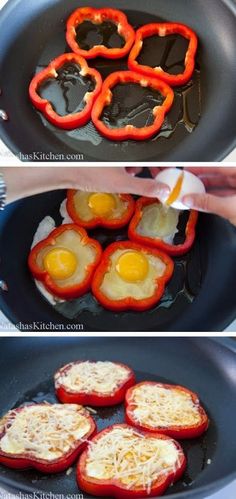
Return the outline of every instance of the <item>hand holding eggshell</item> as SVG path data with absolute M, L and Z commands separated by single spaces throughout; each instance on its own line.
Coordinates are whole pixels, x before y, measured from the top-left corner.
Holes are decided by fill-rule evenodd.
M 177 168 L 164 168 L 156 177 L 156 181 L 163 183 L 168 185 L 171 191 L 169 195 L 165 195 L 160 199 L 162 203 L 173 208 L 180 210 L 189 210 L 189 207 L 182 202 L 182 198 L 187 195 L 194 193 L 199 194 L 203 194 L 206 192 L 205 187 L 203 183 L 198 177 L 191 173 L 185 170 L 181 170 Z

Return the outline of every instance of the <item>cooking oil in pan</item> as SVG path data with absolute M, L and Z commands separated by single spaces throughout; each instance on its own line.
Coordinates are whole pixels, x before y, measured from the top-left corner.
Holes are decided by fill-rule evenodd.
M 98 45 L 103 45 L 108 48 L 121 48 L 125 45 L 125 41 L 119 34 L 117 30 L 117 26 L 113 22 L 105 21 L 100 24 L 95 24 L 90 21 L 85 21 L 78 25 L 76 29 L 76 40 L 81 49 L 88 50 Z
M 152 139 L 143 142 L 129 141 L 119 142 L 107 140 L 98 133 L 91 121 L 86 125 L 78 129 L 68 131 L 57 128 L 49 123 L 40 112 L 39 115 L 45 126 L 62 142 L 74 150 L 83 154 L 85 159 L 89 152 L 97 160 L 117 160 L 118 153 L 120 161 L 141 161 L 153 157 L 157 154 L 166 154 L 194 131 L 199 122 L 201 115 L 201 94 L 202 94 L 200 65 L 198 59 L 200 55 L 200 48 L 195 71 L 191 79 L 186 86 L 174 88 L 175 98 L 172 108 L 166 117 L 161 129 Z M 132 85 L 119 85 L 113 90 L 114 96 L 111 104 L 105 108 L 103 118 L 107 125 L 113 127 L 129 124 L 139 127 L 151 124 L 153 120 L 152 109 L 162 101 L 162 97 L 150 89 L 143 89 L 131 84 Z M 176 74 L 184 70 L 184 60 L 188 44 L 186 39 L 178 35 L 170 35 L 166 37 L 152 37 L 144 40 L 143 49 L 139 57 L 139 61 L 151 66 L 156 66 L 160 65 L 171 74 Z M 77 34 L 87 50 L 96 39 L 98 44 L 104 39 L 107 46 L 121 46 L 122 39 L 118 37 L 112 22 L 94 29 L 86 25 L 81 27 L 81 32 Z M 38 63 L 38 71 L 48 65 L 49 61 L 59 53 L 70 51 L 69 46 L 65 47 L 64 34 L 60 32 L 50 41 L 50 45 L 46 47 Z M 127 70 L 127 58 L 119 60 L 110 60 L 102 58 L 89 59 L 89 65 L 96 68 L 101 74 L 104 80 L 110 73 L 116 71 Z M 135 30 L 140 24 L 140 19 L 143 25 L 150 22 L 161 22 L 166 21 L 146 14 L 129 12 L 128 17 Z M 57 87 L 53 102 L 55 108 L 71 109 L 76 106 L 64 102 L 63 88 L 59 93 Z M 70 98 L 71 89 L 67 89 L 66 98 Z M 60 51 L 55 53 L 55 47 L 60 47 Z M 130 86 L 130 93 L 126 91 Z M 88 143 L 91 147 L 88 151 Z
M 67 63 L 57 70 L 58 78 L 51 78 L 46 81 L 40 86 L 39 93 L 42 98 L 47 100 L 52 103 L 54 109 L 60 116 L 64 116 L 68 114 L 81 112 L 85 106 L 85 102 L 83 99 L 86 93 L 94 90 L 95 84 L 93 80 L 80 74 L 81 69 L 80 66 L 74 63 Z
M 187 468 L 182 478 L 167 490 L 166 495 L 183 491 L 192 486 L 201 474 L 201 473 L 211 462 L 214 458 L 215 448 L 217 440 L 217 430 L 213 419 L 210 413 L 210 425 L 208 430 L 204 435 L 199 438 L 188 440 L 184 440 L 180 442 L 187 458 Z M 43 475 L 34 470 L 25 470 L 24 475 L 29 484 L 36 484 L 40 491 L 43 486 L 43 481 L 46 481 L 46 486 L 55 492 L 64 490 L 67 487 L 66 493 L 73 493 L 77 489 L 75 473 L 76 466 L 74 465 L 70 470 L 70 474 L 64 473 L 56 475 Z M 14 404 L 14 408 L 27 404 L 48 402 L 49 403 L 57 403 L 58 401 L 55 395 L 53 380 L 53 372 L 50 372 L 46 378 L 27 392 L 21 394 L 20 398 Z M 117 406 L 100 408 L 96 407 L 91 414 L 95 420 L 99 431 L 111 425 L 124 422 L 124 405 L 121 404 Z M 156 374 L 152 374 L 140 371 L 135 371 L 137 382 L 148 380 L 165 383 L 175 384 L 177 380 L 164 378 Z M 65 363 L 73 359 L 65 358 Z M 207 406 L 206 411 L 209 413 Z

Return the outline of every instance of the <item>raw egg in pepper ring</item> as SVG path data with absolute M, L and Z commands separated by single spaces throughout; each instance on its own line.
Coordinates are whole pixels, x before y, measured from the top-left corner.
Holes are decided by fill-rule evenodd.
M 85 228 L 90 229 L 97 227 L 102 227 L 110 229 L 116 229 L 124 227 L 130 220 L 133 214 L 135 203 L 133 197 L 127 194 L 115 194 L 96 192 L 91 192 L 91 193 L 78 190 L 69 190 L 67 194 L 67 210 L 69 215 L 75 223 Z
M 89 290 L 94 272 L 101 258 L 102 252 L 102 248 L 98 242 L 89 238 L 85 230 L 74 224 L 65 224 L 56 229 L 45 239 L 39 243 L 32 249 L 28 260 L 29 268 L 33 275 L 37 280 L 42 281 L 47 290 L 54 295 L 61 298 L 70 299 L 81 296 Z
M 129 241 L 122 241 L 109 245 L 105 250 L 101 261 L 94 275 L 92 283 L 92 291 L 97 300 L 106 308 L 114 311 L 135 310 L 141 311 L 149 309 L 157 303 L 163 295 L 166 284 L 172 276 L 174 267 L 172 259 L 167 255 L 155 249 L 151 249 Z

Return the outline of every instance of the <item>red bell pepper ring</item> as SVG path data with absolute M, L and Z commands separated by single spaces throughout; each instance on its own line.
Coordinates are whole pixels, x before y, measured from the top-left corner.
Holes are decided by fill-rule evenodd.
M 45 115 L 47 120 L 57 127 L 69 130 L 81 127 L 88 123 L 91 117 L 91 111 L 95 100 L 101 91 L 102 83 L 102 79 L 100 74 L 96 69 L 90 68 L 87 64 L 86 60 L 82 57 L 73 53 L 66 53 L 54 59 L 45 69 L 35 75 L 30 84 L 29 89 L 29 96 L 34 106 Z M 74 63 L 79 65 L 81 69 L 79 73 L 83 76 L 87 76 L 93 79 L 95 83 L 95 87 L 93 91 L 86 93 L 84 97 L 85 106 L 82 111 L 75 113 L 71 113 L 61 117 L 54 109 L 50 101 L 39 96 L 39 92 L 40 86 L 49 79 L 56 79 L 58 75 L 57 71 L 67 63 Z
M 20 454 L 9 453 L 1 451 L 1 441 L 8 430 L 13 424 L 17 414 L 25 410 L 25 407 L 19 407 L 21 408 L 14 409 L 8 412 L 0 421 L 0 463 L 10 468 L 19 470 L 28 469 L 35 469 L 46 474 L 50 474 L 59 473 L 68 469 L 77 459 L 80 453 L 86 448 L 88 439 L 96 434 L 96 424 L 88 411 L 81 407 L 79 412 L 85 416 L 89 424 L 89 430 L 81 439 L 74 442 L 70 450 L 65 451 L 62 457 L 56 459 L 50 460 L 46 458 L 41 458 L 34 456 L 34 451 L 30 450 L 24 452 Z M 27 408 L 34 406 L 32 405 L 49 407 L 51 404 L 44 403 L 46 404 L 32 404 Z
M 134 42 L 135 36 L 135 32 L 131 25 L 128 22 L 126 15 L 121 11 L 111 8 L 105 8 L 99 9 L 87 7 L 82 7 L 74 11 L 69 18 L 67 22 L 67 31 L 66 36 L 67 42 L 73 52 L 82 56 L 87 59 L 95 58 L 100 56 L 105 58 L 114 59 L 118 59 L 127 56 Z M 76 28 L 85 21 L 89 21 L 97 25 L 101 24 L 105 21 L 110 21 L 117 25 L 117 30 L 120 36 L 124 38 L 125 42 L 124 46 L 121 48 L 109 48 L 103 45 L 97 45 L 88 50 L 80 48 L 76 40 Z
M 103 83 L 102 90 L 95 103 L 92 110 L 92 121 L 99 132 L 109 140 L 120 141 L 131 139 L 140 141 L 149 139 L 155 135 L 160 129 L 164 121 L 165 116 L 172 106 L 174 98 L 174 92 L 166 83 L 161 80 L 148 77 L 143 77 L 136 72 L 128 71 L 121 71 L 110 74 Z M 154 106 L 153 111 L 154 121 L 152 125 L 146 126 L 139 128 L 129 124 L 121 128 L 109 128 L 102 120 L 102 115 L 104 108 L 110 104 L 112 100 L 112 88 L 119 84 L 124 84 L 127 83 L 135 83 L 144 87 L 149 87 L 161 93 L 164 98 L 164 101 L 161 106 Z
M 112 449 L 114 440 L 113 432 L 117 430 L 123 431 L 131 430 L 132 427 L 125 424 L 118 424 L 107 428 L 99 433 L 92 439 L 88 448 L 80 456 L 77 467 L 77 480 L 79 488 L 89 494 L 102 497 L 113 497 L 119 499 L 135 499 L 149 497 L 156 497 L 162 495 L 170 485 L 179 480 L 183 474 L 185 470 L 187 462 L 182 448 L 178 442 L 166 436 L 157 433 L 150 436 L 150 433 L 135 429 L 134 434 L 136 441 L 139 436 L 142 440 L 142 445 L 144 445 L 145 440 L 154 439 L 170 444 L 176 448 L 176 452 L 177 458 L 173 466 L 165 467 L 162 471 L 158 470 L 151 483 L 143 484 L 143 477 L 141 474 L 145 465 L 145 461 L 140 461 L 141 469 L 139 467 L 139 475 L 135 474 L 133 462 L 127 461 L 126 473 L 126 483 L 116 472 L 114 462 L 110 462 L 114 467 L 114 477 L 110 478 L 96 478 L 90 475 L 86 465 L 91 457 L 90 451 L 93 452 L 97 444 L 111 434 L 111 441 L 109 449 Z M 116 454 L 117 467 L 125 456 L 125 452 L 118 449 Z M 133 475 L 137 475 L 140 483 L 133 483 Z M 96 466 L 103 466 L 103 461 L 100 465 L 99 456 L 96 460 Z M 128 475 L 130 469 L 130 483 L 128 481 Z M 129 447 L 127 444 L 127 454 L 129 454 Z M 132 447 L 132 455 L 136 448 Z M 137 454 L 137 462 L 139 457 Z M 121 442 L 119 446 L 121 449 Z
M 182 386 L 159 383 L 148 381 L 144 381 L 132 387 L 126 392 L 125 403 L 126 409 L 125 418 L 127 423 L 141 430 L 153 433 L 159 433 L 170 436 L 170 437 L 180 439 L 189 439 L 198 437 L 204 433 L 207 430 L 209 423 L 208 417 L 204 409 L 201 405 L 197 394 Z M 194 423 L 174 425 L 173 423 L 163 425 L 159 424 L 154 425 L 154 424 L 143 422 L 137 419 L 134 411 L 138 407 L 138 403 L 135 399 L 135 390 L 139 389 L 147 386 L 151 386 L 153 391 L 156 386 L 173 392 L 173 396 L 178 391 L 182 394 L 186 394 L 193 405 L 198 415 L 198 421 Z M 163 402 L 163 416 L 165 416 L 166 412 Z M 184 419 L 184 410 L 183 408 L 182 413 Z
M 96 268 L 97 267 L 102 255 L 102 249 L 99 242 L 93 239 L 89 238 L 87 232 L 82 228 L 74 224 L 64 224 L 52 231 L 48 237 L 33 247 L 28 258 L 28 266 L 34 278 L 42 282 L 47 290 L 54 295 L 67 300 L 79 297 L 89 291 L 91 284 L 93 275 Z M 59 286 L 55 279 L 50 276 L 49 272 L 45 269 L 43 263 L 41 266 L 38 262 L 39 255 L 48 247 L 54 249 L 57 242 L 57 238 L 67 231 L 73 231 L 81 237 L 81 246 L 87 245 L 91 246 L 95 251 L 94 261 L 86 267 L 86 275 L 82 282 L 71 285 Z
M 191 79 L 195 65 L 195 57 L 198 45 L 198 39 L 194 31 L 184 24 L 174 23 L 151 23 L 153 24 L 144 25 L 136 31 L 136 36 L 134 45 L 129 55 L 128 64 L 129 69 L 137 72 L 145 76 L 155 78 L 155 77 L 163 80 L 171 86 L 179 86 L 184 85 Z M 178 34 L 189 40 L 189 45 L 185 57 L 185 68 L 184 72 L 176 75 L 173 75 L 165 71 L 160 67 L 154 68 L 138 63 L 137 59 L 142 49 L 143 41 L 144 39 L 155 35 L 162 37 L 173 34 Z
M 149 247 L 159 249 L 163 251 L 172 256 L 180 256 L 186 254 L 191 248 L 194 242 L 196 234 L 196 227 L 198 219 L 198 212 L 194 210 L 190 210 L 189 215 L 188 221 L 186 225 L 185 232 L 185 239 L 184 243 L 180 244 L 170 244 L 165 242 L 159 238 L 155 238 L 142 235 L 137 232 L 137 228 L 142 218 L 143 208 L 146 206 L 156 203 L 161 203 L 156 199 L 152 198 L 141 197 L 137 201 L 134 215 L 130 222 L 128 231 L 129 239 L 140 244 L 146 245 Z
M 85 361 L 80 361 L 76 362 L 73 362 L 64 366 L 56 372 L 54 377 L 55 381 L 55 387 L 57 398 L 63 403 L 73 403 L 80 404 L 84 406 L 105 407 L 117 405 L 124 401 L 126 392 L 129 388 L 135 384 L 135 374 L 129 367 L 123 364 L 112 362 L 114 371 L 117 367 L 121 367 L 127 370 L 127 376 L 125 380 L 122 379 L 110 393 L 106 392 L 91 390 L 76 390 L 70 389 L 63 384 L 63 380 L 70 371 L 73 366 L 83 363 Z M 96 365 L 96 362 L 92 363 Z
M 67 190 L 67 203 L 66 205 L 67 211 L 73 222 L 84 228 L 88 229 L 92 229 L 98 227 L 103 227 L 109 229 L 118 229 L 126 226 L 129 222 L 134 212 L 135 202 L 132 196 L 127 194 L 119 194 L 120 199 L 127 205 L 125 212 L 117 218 L 108 217 L 102 216 L 98 216 L 94 215 L 93 219 L 85 221 L 81 218 L 75 205 L 74 197 L 78 190 Z
M 149 309 L 158 303 L 164 293 L 166 284 L 172 276 L 174 269 L 174 264 L 172 259 L 166 254 L 156 249 L 152 249 L 130 241 L 121 241 L 110 244 L 105 250 L 100 263 L 95 272 L 92 282 L 92 292 L 95 297 L 106 309 L 118 312 L 129 310 L 144 311 Z M 117 250 L 128 250 L 136 252 L 140 252 L 148 256 L 148 255 L 153 256 L 161 260 L 166 266 L 165 271 L 163 275 L 155 279 L 155 289 L 152 296 L 140 299 L 127 295 L 127 297 L 119 299 L 111 299 L 101 288 L 105 275 L 109 272 L 112 264 L 111 260 L 112 256 Z

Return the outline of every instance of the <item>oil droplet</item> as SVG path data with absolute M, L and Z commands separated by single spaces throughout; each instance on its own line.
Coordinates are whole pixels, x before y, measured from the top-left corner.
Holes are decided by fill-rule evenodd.
M 0 289 L 3 291 L 8 291 L 8 287 L 5 281 L 1 280 L 0 281 Z
M 0 109 L 0 118 L 4 121 L 8 121 L 9 119 L 8 115 L 5 110 Z

